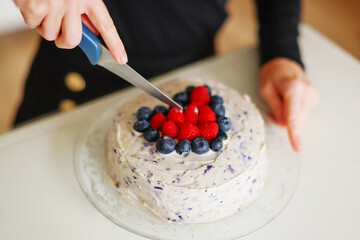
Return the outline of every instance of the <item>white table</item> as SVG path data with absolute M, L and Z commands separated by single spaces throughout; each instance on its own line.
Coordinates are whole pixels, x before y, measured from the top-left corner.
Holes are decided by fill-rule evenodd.
M 26 24 L 25 24 L 22 16 L 19 9 L 18 9 L 13 1 L 8 0 L 2 1 L 0 1 L 0 35 L 22 30 L 28 29 Z
M 301 156 L 301 170 L 298 188 L 291 202 L 279 216 L 268 225 L 244 238 L 249 240 L 256 239 L 360 239 L 360 140 L 360 63 L 342 50 L 307 26 L 301 26 L 302 36 L 300 42 L 309 77 L 319 92 L 321 100 L 310 116 L 303 130 L 304 150 Z M 116 104 L 120 94 L 116 93 L 89 103 L 72 112 L 54 115 L 34 122 L 0 137 L 0 239 L 89 239 L 144 239 L 115 225 L 99 213 L 86 199 L 75 178 L 73 167 L 73 151 L 78 134 L 84 125 L 97 117 L 107 106 Z M 257 87 L 258 53 L 256 49 L 249 49 L 226 56 L 208 59 L 154 79 L 159 81 L 180 76 L 198 76 L 219 80 L 251 95 L 259 105 L 263 105 L 258 96 Z M 133 93 L 141 93 L 138 89 Z

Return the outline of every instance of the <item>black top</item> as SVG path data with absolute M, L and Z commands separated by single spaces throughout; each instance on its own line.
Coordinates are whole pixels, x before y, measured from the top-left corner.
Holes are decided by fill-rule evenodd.
M 127 63 L 144 76 L 148 78 L 214 54 L 213 44 L 215 35 L 227 17 L 225 10 L 226 0 L 104 0 L 127 51 L 129 62 Z M 84 53 L 78 48 L 71 50 L 58 49 L 53 42 L 43 40 L 35 57 L 26 83 L 24 98 L 17 115 L 16 124 L 36 116 L 58 109 L 60 102 L 64 99 L 69 99 L 79 104 L 92 99 L 128 86 L 128 82 L 119 80 L 117 76 L 98 66 L 91 66 Z M 262 63 L 278 57 L 286 57 L 296 61 L 302 65 L 297 42 L 300 7 L 300 0 L 256 0 L 260 25 L 260 45 L 262 56 Z M 64 82 L 64 77 L 70 72 L 76 72 L 82 75 L 86 82 L 86 88 L 79 92 L 74 92 L 67 88 Z
M 152 76 L 186 63 L 196 55 L 203 55 L 213 48 L 214 36 L 226 18 L 225 6 L 226 0 L 184 0 L 178 1 L 150 0 L 138 0 L 134 1 L 105 1 L 122 39 L 129 57 L 129 64 L 146 76 Z M 299 17 L 300 13 L 300 0 L 256 0 L 257 9 L 260 26 L 259 32 L 262 57 L 262 63 L 277 57 L 286 57 L 296 61 L 302 65 L 297 42 Z
M 256 0 L 259 23 L 260 27 L 259 32 L 261 55 L 262 64 L 277 57 L 283 57 L 291 59 L 303 66 L 300 55 L 299 48 L 297 43 L 298 31 L 298 26 L 300 19 L 300 0 Z
M 213 44 L 215 35 L 227 16 L 225 9 L 226 0 L 142 0 L 122 1 L 104 0 L 113 19 L 128 55 L 129 65 L 146 77 L 150 77 L 204 57 L 213 54 Z

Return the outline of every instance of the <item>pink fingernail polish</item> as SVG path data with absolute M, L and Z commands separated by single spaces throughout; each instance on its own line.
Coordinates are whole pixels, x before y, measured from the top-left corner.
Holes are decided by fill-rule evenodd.
M 121 62 L 122 64 L 126 64 L 128 61 L 127 55 L 121 55 L 120 59 L 121 57 Z
M 118 64 L 122 64 L 122 60 L 120 56 L 118 54 L 115 58 L 115 60 Z
M 295 145 L 294 143 L 297 152 L 299 153 L 302 152 L 302 146 L 300 142 L 295 142 Z

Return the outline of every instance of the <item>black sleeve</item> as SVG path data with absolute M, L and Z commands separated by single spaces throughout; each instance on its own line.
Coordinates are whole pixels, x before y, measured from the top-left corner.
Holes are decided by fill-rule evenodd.
M 301 58 L 297 42 L 298 32 L 298 26 L 300 19 L 300 0 L 256 0 L 258 17 L 260 26 L 259 30 L 261 57 L 261 63 L 263 64 L 275 58 L 280 57 L 288 58 L 297 62 L 304 68 Z

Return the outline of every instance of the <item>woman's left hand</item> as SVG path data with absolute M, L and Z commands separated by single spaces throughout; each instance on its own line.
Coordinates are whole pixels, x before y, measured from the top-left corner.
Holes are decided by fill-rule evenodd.
M 318 101 L 318 96 L 316 91 L 306 77 L 304 70 L 297 62 L 284 58 L 276 58 L 266 63 L 261 67 L 260 74 L 260 93 L 264 100 L 269 104 L 271 111 L 268 116 L 276 123 L 287 128 L 291 144 L 293 148 L 296 152 L 300 152 L 302 148 L 301 144 L 300 131 L 302 125 L 310 110 Z

